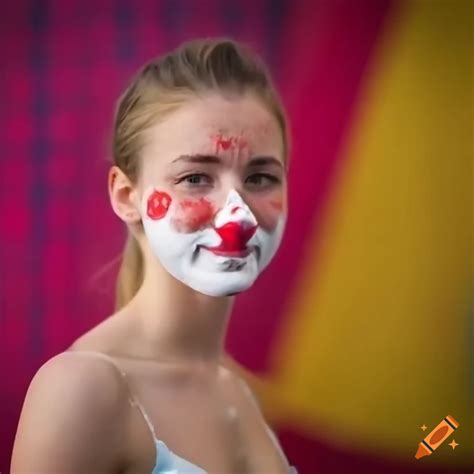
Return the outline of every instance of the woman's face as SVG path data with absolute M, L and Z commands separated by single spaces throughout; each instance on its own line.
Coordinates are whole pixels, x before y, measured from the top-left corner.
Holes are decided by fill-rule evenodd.
M 138 184 L 140 192 L 140 211 L 146 237 L 151 249 L 160 262 L 174 277 L 198 291 L 214 296 L 235 294 L 248 288 L 274 256 L 281 240 L 286 219 L 287 201 L 287 188 L 282 133 L 274 116 L 251 94 L 230 99 L 216 94 L 201 98 L 192 99 L 146 132 Z

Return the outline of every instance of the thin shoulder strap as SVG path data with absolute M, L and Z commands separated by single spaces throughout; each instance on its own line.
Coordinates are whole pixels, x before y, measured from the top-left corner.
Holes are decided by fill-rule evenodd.
M 129 395 L 128 400 L 131 406 L 135 406 L 138 407 L 143 416 L 144 419 L 150 430 L 154 440 L 157 440 L 155 430 L 153 425 L 145 409 L 137 397 L 132 389 L 130 384 L 129 379 L 126 373 L 112 357 L 104 353 L 96 351 L 87 351 L 95 354 L 107 361 L 116 369 L 121 376 L 127 389 Z

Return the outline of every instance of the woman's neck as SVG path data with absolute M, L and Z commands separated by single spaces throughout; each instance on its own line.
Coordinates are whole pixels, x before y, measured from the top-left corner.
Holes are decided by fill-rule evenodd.
M 145 266 L 144 282 L 135 296 L 126 307 L 130 317 L 136 318 L 138 335 L 142 343 L 141 352 L 146 353 L 147 358 L 163 361 L 200 365 L 218 363 L 224 356 L 224 347 L 226 332 L 234 300 L 234 296 L 212 297 L 199 293 L 178 281 L 157 264 Z

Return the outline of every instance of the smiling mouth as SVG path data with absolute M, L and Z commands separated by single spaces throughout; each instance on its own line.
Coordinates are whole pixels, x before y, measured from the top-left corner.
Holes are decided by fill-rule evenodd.
M 223 250 L 215 249 L 204 246 L 201 248 L 203 248 L 216 255 L 221 256 L 233 258 L 244 258 L 248 256 L 254 249 L 255 248 L 248 248 L 230 251 L 228 249 L 227 251 Z
M 253 252 L 255 252 L 257 260 L 259 259 L 260 255 L 260 250 L 259 246 L 255 246 L 247 247 L 243 249 L 235 250 L 223 250 L 215 248 L 204 246 L 199 244 L 195 252 L 198 253 L 200 249 L 204 249 L 212 253 L 217 256 L 221 256 L 231 258 L 245 258 Z

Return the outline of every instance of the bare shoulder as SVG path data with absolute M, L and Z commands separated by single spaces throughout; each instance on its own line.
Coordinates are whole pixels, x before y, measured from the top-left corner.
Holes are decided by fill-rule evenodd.
M 30 383 L 23 406 L 16 435 L 12 459 L 12 472 L 109 472 L 121 462 L 118 448 L 122 445 L 125 435 L 125 409 L 127 405 L 128 395 L 118 372 L 113 365 L 91 353 L 77 351 L 66 351 L 52 358 L 40 367 Z
M 79 402 L 78 408 L 85 409 L 91 409 L 98 408 L 111 410 L 126 399 L 127 394 L 117 370 L 111 363 L 91 351 L 66 351 L 55 356 L 42 365 L 33 378 L 29 388 L 27 396 L 32 392 L 44 392 L 45 395 L 66 397 L 70 402 Z

